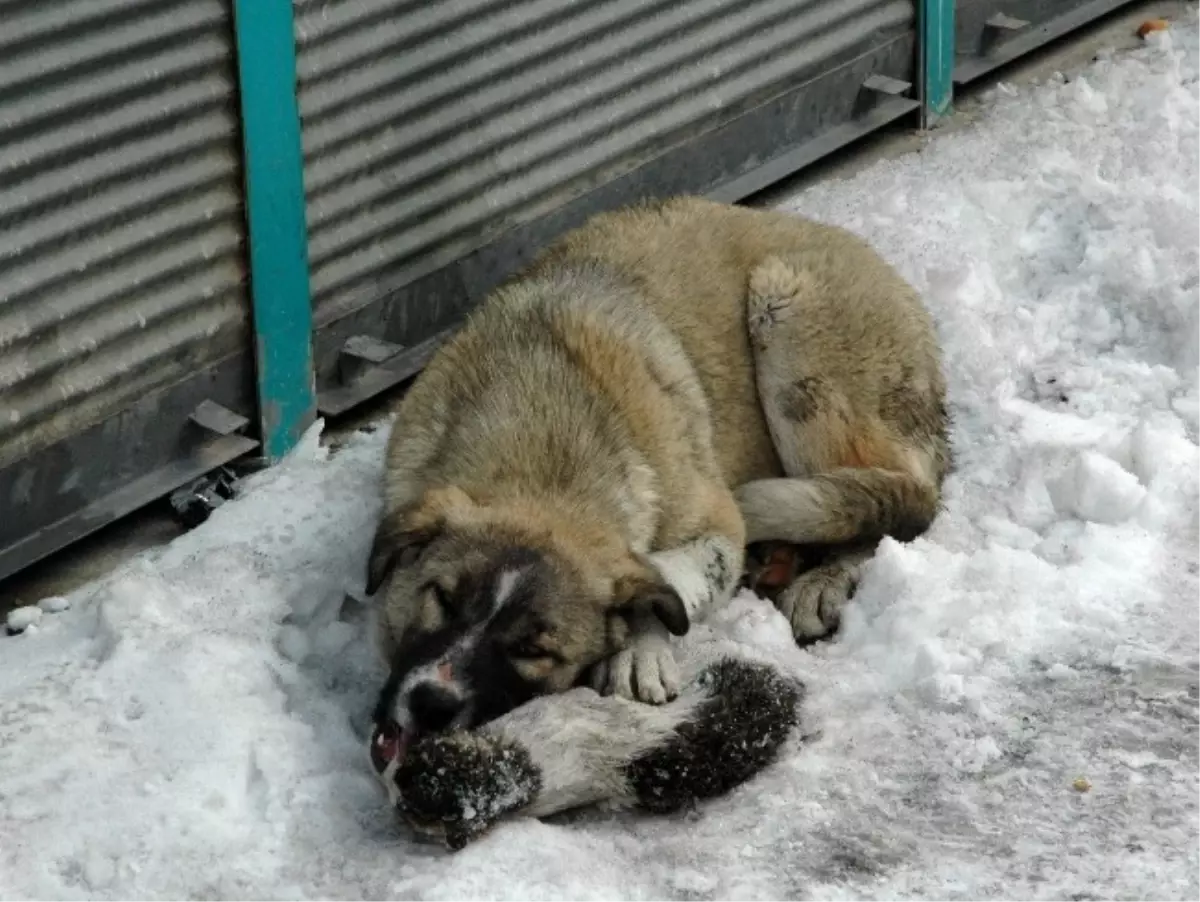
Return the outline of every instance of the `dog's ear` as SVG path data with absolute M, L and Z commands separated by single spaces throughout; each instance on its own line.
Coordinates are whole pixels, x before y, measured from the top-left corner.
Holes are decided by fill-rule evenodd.
M 431 523 L 421 529 L 406 529 L 407 512 L 396 512 L 383 518 L 376 531 L 369 556 L 366 589 L 367 595 L 374 595 L 387 577 L 394 569 L 411 565 L 419 556 L 421 551 L 438 536 L 441 524 Z
M 416 503 L 384 515 L 376 531 L 369 556 L 366 589 L 367 595 L 374 595 L 387 577 L 394 569 L 410 566 L 419 558 L 422 551 L 444 531 L 448 516 L 458 508 L 471 504 L 470 499 L 459 490 L 452 487 L 430 490 Z
M 690 621 L 686 607 L 678 592 L 664 580 L 652 566 L 647 565 L 634 574 L 618 577 L 614 589 L 614 607 L 618 613 L 630 620 L 637 617 L 653 616 L 659 620 L 671 634 L 678 636 L 684 636 L 690 629 Z

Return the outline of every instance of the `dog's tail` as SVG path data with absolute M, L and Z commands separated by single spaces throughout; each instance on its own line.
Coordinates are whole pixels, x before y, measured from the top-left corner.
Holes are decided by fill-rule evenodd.
M 771 540 L 805 544 L 873 543 L 888 535 L 901 541 L 909 541 L 926 531 L 937 514 L 940 494 L 936 485 L 913 474 L 879 468 L 840 468 L 806 478 L 784 478 L 755 480 L 742 486 L 735 492 L 746 526 L 746 543 Z

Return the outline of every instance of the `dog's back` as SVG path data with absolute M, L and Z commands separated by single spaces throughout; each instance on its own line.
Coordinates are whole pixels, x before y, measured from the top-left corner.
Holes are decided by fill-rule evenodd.
M 713 415 L 714 448 L 727 484 L 738 485 L 751 479 L 783 474 L 757 399 L 754 364 L 746 328 L 747 273 L 754 260 L 755 233 L 763 230 L 754 213 L 738 208 L 685 198 L 624 209 L 595 217 L 583 227 L 567 235 L 534 263 L 533 273 L 590 259 L 636 279 L 638 298 L 678 340 L 698 376 Z
M 565 237 L 536 261 L 533 270 L 580 260 L 601 261 L 619 272 L 636 274 L 641 298 L 679 340 L 699 376 L 712 410 L 716 451 L 728 484 L 734 488 L 753 480 L 786 475 L 761 403 L 756 365 L 774 361 L 757 361 L 747 323 L 751 279 L 765 261 L 784 259 L 802 265 L 815 281 L 802 317 L 802 323 L 781 351 L 796 367 L 844 388 L 851 404 L 894 422 L 900 434 L 916 430 L 936 461 L 936 480 L 944 474 L 946 459 L 943 430 L 908 426 L 924 396 L 940 398 L 943 391 L 939 352 L 931 319 L 913 289 L 860 238 L 841 229 L 776 212 L 760 211 L 693 198 L 680 198 L 601 214 Z

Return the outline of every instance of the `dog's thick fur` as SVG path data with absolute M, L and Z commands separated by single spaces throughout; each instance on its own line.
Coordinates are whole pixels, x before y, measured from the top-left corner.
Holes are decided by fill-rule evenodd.
M 525 271 L 492 293 L 435 356 L 403 400 L 387 452 L 384 515 L 370 556 L 368 589 L 381 595 L 378 641 L 394 672 L 378 713 L 420 730 L 487 722 L 539 694 L 564 691 L 589 675 L 598 689 L 657 703 L 672 697 L 679 683 L 669 638 L 730 597 L 742 572 L 746 544 L 777 541 L 837 549 L 778 592 L 777 603 L 801 640 L 833 630 L 861 566 L 882 536 L 913 539 L 932 523 L 948 463 L 944 385 L 934 327 L 914 290 L 860 239 L 842 230 L 782 214 L 684 198 L 602 214 L 554 243 Z M 425 683 L 442 692 L 423 696 L 415 714 L 413 693 Z

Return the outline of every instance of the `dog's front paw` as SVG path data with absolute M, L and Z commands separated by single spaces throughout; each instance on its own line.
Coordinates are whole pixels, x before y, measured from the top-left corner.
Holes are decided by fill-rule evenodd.
M 841 611 L 856 589 L 860 568 L 856 561 L 836 561 L 817 567 L 802 574 L 780 594 L 776 603 L 778 608 L 791 623 L 794 636 L 798 642 L 807 642 L 824 637 L 834 632 L 840 623 Z
M 592 674 L 592 686 L 599 693 L 657 705 L 663 704 L 675 698 L 679 692 L 680 673 L 668 632 L 660 624 L 649 623 L 635 635 L 628 647 L 595 667 Z
M 422 737 L 411 746 L 394 776 L 398 797 L 396 809 L 418 832 L 439 837 L 453 850 L 460 849 L 485 832 L 504 816 L 526 807 L 534 800 L 541 787 L 541 773 L 524 747 L 484 734 L 460 732 Z

